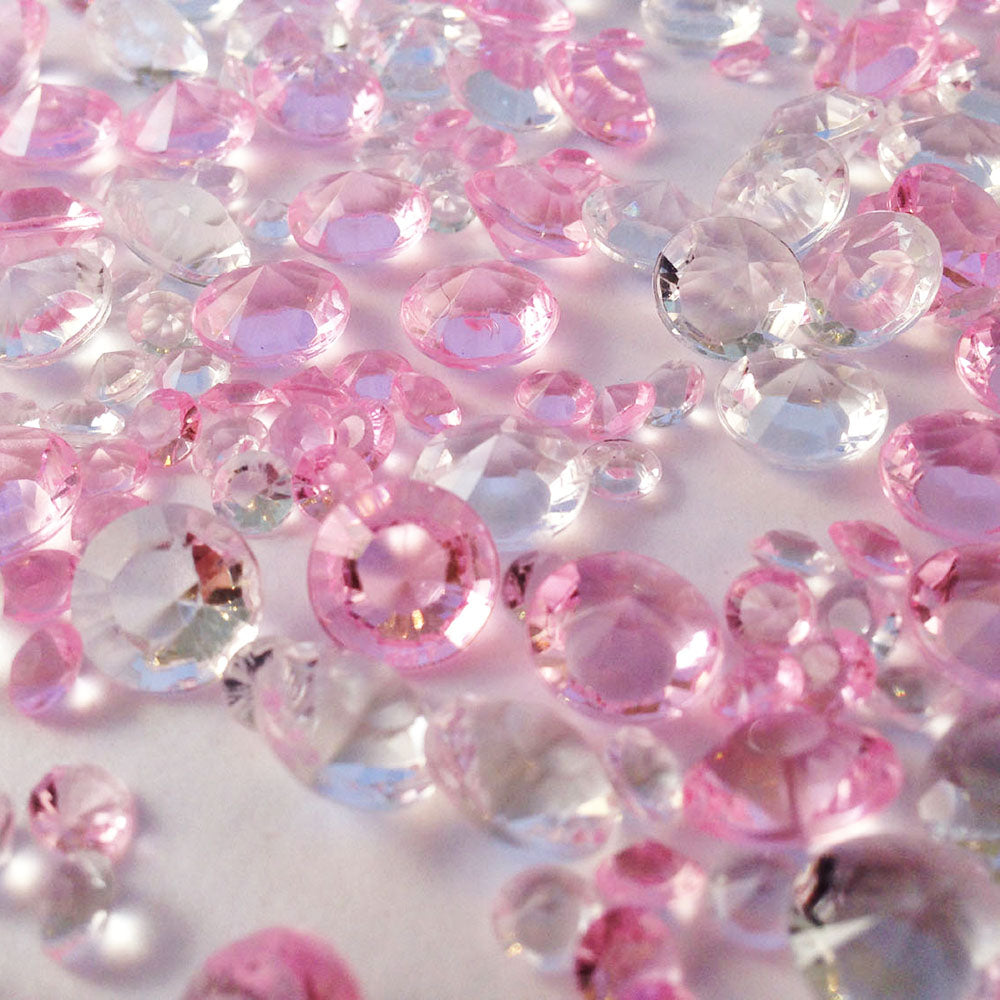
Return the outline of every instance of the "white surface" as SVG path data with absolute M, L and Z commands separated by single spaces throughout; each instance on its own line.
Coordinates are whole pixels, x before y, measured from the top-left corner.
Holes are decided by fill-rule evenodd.
M 568 979 L 544 980 L 500 953 L 491 935 L 488 911 L 504 878 L 546 857 L 491 840 L 438 796 L 398 814 L 356 813 L 302 789 L 256 737 L 229 719 L 217 690 L 170 698 L 112 694 L 74 722 L 45 723 L 24 719 L 0 698 L 0 784 L 22 808 L 34 782 L 56 762 L 92 761 L 110 769 L 133 788 L 141 803 L 139 830 L 132 852 L 120 868 L 122 954 L 116 967 L 72 973 L 44 957 L 21 888 L 31 873 L 22 813 L 21 852 L 4 878 L 0 906 L 0 999 L 176 1000 L 196 967 L 216 947 L 261 927 L 289 923 L 327 938 L 346 957 L 371 1000 L 515 1000 L 574 996 Z M 799 529 L 825 541 L 827 524 L 839 518 L 869 517 L 887 522 L 922 558 L 940 545 L 906 525 L 879 494 L 875 455 L 827 473 L 803 474 L 772 469 L 731 442 L 716 423 L 709 396 L 725 366 L 703 359 L 710 394 L 687 425 L 641 436 L 664 460 L 664 483 L 646 502 L 628 507 L 592 497 L 580 519 L 553 546 L 565 555 L 622 547 L 654 555 L 689 577 L 718 608 L 729 579 L 750 565 L 747 543 L 773 526 Z M 535 264 L 562 303 L 563 321 L 548 348 L 529 363 L 488 377 L 440 370 L 413 350 L 397 325 L 398 303 L 409 284 L 430 266 L 497 255 L 479 223 L 458 235 L 430 234 L 413 252 L 383 266 L 338 270 L 349 287 L 354 310 L 347 332 L 322 365 L 363 347 L 387 347 L 404 353 L 419 369 L 447 378 L 468 412 L 506 411 L 516 380 L 533 368 L 571 367 L 598 383 L 641 378 L 666 359 L 692 357 L 663 330 L 653 307 L 648 279 L 593 252 L 583 259 Z M 754 140 L 775 105 L 810 88 L 806 66 L 776 59 L 774 83 L 745 86 L 714 76 L 704 55 L 687 55 L 653 39 L 645 52 L 644 75 L 660 121 L 651 142 L 635 151 L 609 150 L 563 126 L 544 135 L 519 138 L 522 159 L 565 144 L 587 148 L 621 179 L 668 176 L 705 206 L 722 171 Z M 891 426 L 919 412 L 950 406 L 975 408 L 950 367 L 953 336 L 927 322 L 868 359 L 887 381 Z M 531 671 L 523 632 L 501 607 L 470 651 L 423 684 L 427 692 L 474 691 L 545 697 Z M 686 931 L 680 940 L 702 1000 L 802 995 L 794 975 L 775 959 L 708 945 L 703 932 Z M 301 639 L 319 636 L 307 599 L 303 574 L 312 526 L 299 521 L 273 538 L 252 542 L 263 568 L 266 611 L 262 633 L 281 631 Z M 262 125 L 253 150 L 239 158 L 259 195 L 292 196 L 301 182 L 341 168 L 336 148 L 297 148 Z M 130 108 L 140 96 L 91 64 L 77 21 L 51 0 L 52 30 L 42 77 L 51 80 L 97 79 Z M 80 374 L 109 342 L 125 344 L 120 328 L 88 346 L 84 357 L 43 371 L 0 375 L 0 386 L 50 401 L 80 392 Z M 579 19 L 575 38 L 621 23 L 641 31 L 637 2 L 569 0 Z M 207 486 L 193 478 L 160 476 L 153 488 L 207 506 Z M 0 667 L 2 675 L 24 631 L 7 624 Z M 40 183 L 7 167 L 4 183 Z M 406 433 L 401 453 L 412 452 L 418 436 Z

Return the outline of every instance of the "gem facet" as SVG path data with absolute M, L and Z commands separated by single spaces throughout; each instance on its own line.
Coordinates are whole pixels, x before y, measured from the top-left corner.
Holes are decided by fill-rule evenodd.
M 730 586 L 725 597 L 725 615 L 730 631 L 743 644 L 753 647 L 787 648 L 803 641 L 812 629 L 815 616 L 815 602 L 809 589 L 803 578 L 792 572 L 775 568 L 763 567 L 741 574 Z
M 757 31 L 761 23 L 762 7 L 756 0 L 642 0 L 641 11 L 644 23 L 651 33 L 679 45 L 716 48 L 746 41 Z
M 78 560 L 72 553 L 55 549 L 35 549 L 20 556 L 7 560 L 0 567 L 3 583 L 3 616 L 27 624 L 37 624 L 57 618 L 69 608 L 71 587 Z
M 519 382 L 514 393 L 515 402 L 525 415 L 542 424 L 555 427 L 574 426 L 590 419 L 596 399 L 596 390 L 591 383 L 576 373 L 564 370 L 553 372 L 541 370 L 528 375 Z
M 61 622 L 51 622 L 34 631 L 18 649 L 12 661 L 8 688 L 11 700 L 17 709 L 27 716 L 43 715 L 59 704 L 76 681 L 82 661 L 82 645 L 79 635 L 72 626 Z
M 584 451 L 583 456 L 591 471 L 591 489 L 593 493 L 616 501 L 630 501 L 646 496 L 654 490 L 662 475 L 662 466 L 655 452 L 639 444 L 626 440 L 613 439 L 593 444 Z
M 282 458 L 267 452 L 249 449 L 230 457 L 220 464 L 215 473 L 212 483 L 213 507 L 217 513 L 240 531 L 252 535 L 266 534 L 274 530 L 289 516 L 294 508 L 291 473 Z
M 148 395 L 133 410 L 126 423 L 126 434 L 146 449 L 151 461 L 166 467 L 172 466 L 182 461 L 190 454 L 200 429 L 200 416 L 196 402 L 188 393 L 170 389 L 158 389 Z
M 907 576 L 911 568 L 911 560 L 896 536 L 885 527 L 874 522 L 863 521 L 841 521 L 831 524 L 828 530 L 830 537 L 854 574 L 861 577 L 894 577 Z
M 655 427 L 669 426 L 685 418 L 702 400 L 705 389 L 705 375 L 699 366 L 691 362 L 669 361 L 658 368 L 645 379 L 654 389 L 654 403 L 645 423 Z

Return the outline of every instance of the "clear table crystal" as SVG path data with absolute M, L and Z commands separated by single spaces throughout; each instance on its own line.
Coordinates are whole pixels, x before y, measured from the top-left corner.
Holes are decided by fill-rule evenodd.
M 756 32 L 761 23 L 762 7 L 756 0 L 642 0 L 641 10 L 644 23 L 652 34 L 682 46 L 715 48 L 736 44 L 747 40 Z
M 221 463 L 216 470 L 212 482 L 213 506 L 217 514 L 241 531 L 250 535 L 263 535 L 272 532 L 287 519 L 294 509 L 291 473 L 283 459 L 269 452 L 249 449 L 231 456 Z
M 54 959 L 71 963 L 75 957 L 93 954 L 98 948 L 101 936 L 107 924 L 109 913 L 117 895 L 117 881 L 108 858 L 96 852 L 82 851 L 57 861 L 45 875 L 36 903 L 43 949 Z

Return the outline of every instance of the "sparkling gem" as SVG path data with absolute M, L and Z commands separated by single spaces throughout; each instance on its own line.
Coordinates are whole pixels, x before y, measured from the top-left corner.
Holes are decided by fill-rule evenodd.
M 331 378 L 315 366 L 311 366 L 282 379 L 272 387 L 284 405 L 293 406 L 304 403 L 320 406 L 329 411 L 350 402 L 350 396 Z
M 660 317 L 670 332 L 686 345 L 711 356 L 736 360 L 762 345 L 787 340 L 805 319 L 807 304 L 801 269 L 790 249 L 761 226 L 747 219 L 714 217 L 687 225 L 665 245 L 656 263 L 654 273 L 654 296 Z
M 717 187 L 713 203 L 713 214 L 747 218 L 757 223 L 777 236 L 797 254 L 801 254 L 832 229 L 843 217 L 849 199 L 849 186 L 846 163 L 838 151 L 824 140 L 814 135 L 789 134 L 771 137 L 756 145 L 728 168 Z
M 128 438 L 120 437 L 102 441 L 96 441 L 80 449 L 79 454 L 80 476 L 83 494 L 88 495 L 111 493 L 130 493 L 140 487 L 146 479 L 149 466 L 149 456 L 142 446 Z
M 589 420 L 596 400 L 596 390 L 590 382 L 574 372 L 563 370 L 553 372 L 541 370 L 524 377 L 516 386 L 514 395 L 515 403 L 524 414 L 542 424 L 555 427 L 566 427 L 580 424 Z
M 373 350 L 355 352 L 342 359 L 331 371 L 331 378 L 357 397 L 371 399 L 386 403 L 392 399 L 392 387 L 396 374 L 412 370 L 408 361 L 400 355 L 390 351 Z
M 410 288 L 402 303 L 401 320 L 404 329 L 417 348 L 431 358 L 450 367 L 483 370 L 520 363 L 535 354 L 548 342 L 559 321 L 559 305 L 546 284 L 529 271 L 505 262 L 488 262 L 474 265 L 456 265 L 430 270 Z
M 727 625 L 736 639 L 746 646 L 781 649 L 801 643 L 812 631 L 815 618 L 815 602 L 805 580 L 796 573 L 772 567 L 761 567 L 742 574 L 730 585 L 725 598 L 725 614 Z
M 532 40 L 547 36 L 569 32 L 575 24 L 575 17 L 561 0 L 468 0 L 465 6 L 468 13 L 476 22 L 488 28 L 500 29 L 507 34 Z
M 313 997 L 324 1000 L 361 1000 L 361 994 L 345 962 L 322 940 L 301 932 L 281 927 L 262 930 L 227 945 L 209 957 L 189 985 L 183 1000 L 216 1000 L 220 997 L 246 997 L 302 999 Z
M 572 955 L 578 939 L 599 911 L 596 895 L 589 881 L 564 867 L 538 865 L 521 872 L 503 885 L 493 908 L 492 917 L 494 932 L 506 954 L 525 959 L 545 972 L 563 972 L 571 968 Z
M 588 432 L 591 437 L 598 440 L 624 437 L 640 427 L 651 413 L 655 400 L 655 391 L 650 382 L 640 381 L 606 386 L 597 394 L 588 425 Z
M 413 138 L 417 144 L 435 149 L 451 149 L 459 137 L 467 130 L 472 119 L 472 113 L 464 109 L 448 107 L 430 114 L 419 123 L 414 131 Z
M 149 504 L 146 499 L 130 494 L 103 494 L 83 496 L 74 511 L 71 526 L 71 536 L 74 542 L 84 547 L 94 535 L 114 520 L 126 513 Z
M 750 544 L 750 553 L 760 562 L 766 565 L 771 564 L 783 567 L 805 576 L 820 576 L 832 573 L 836 566 L 831 556 L 820 548 L 817 542 L 809 536 L 799 532 L 784 530 L 770 530 Z
M 449 492 L 421 482 L 391 481 L 357 492 L 332 511 L 321 526 L 309 558 L 308 583 L 313 608 L 324 630 L 347 647 L 386 659 L 403 671 L 418 670 L 457 653 L 470 644 L 488 619 L 499 588 L 499 565 L 489 532 L 474 510 Z
M 126 686 L 159 692 L 190 688 L 216 679 L 235 650 L 255 637 L 261 602 L 257 563 L 243 539 L 223 522 L 204 511 L 183 504 L 148 505 L 124 514 L 91 538 L 74 578 L 71 618 L 81 634 L 87 656 L 95 666 Z
M 697 828 L 720 837 L 742 841 L 791 842 L 846 824 L 888 806 L 898 794 L 903 776 L 892 744 L 877 734 L 860 729 L 846 721 L 799 710 L 764 716 L 744 723 L 688 772 L 684 784 L 684 817 Z
M 788 468 L 809 469 L 828 467 L 862 455 L 879 441 L 887 426 L 888 406 L 885 393 L 874 373 L 845 361 L 827 361 L 794 348 L 785 347 L 773 352 L 761 351 L 734 363 L 717 386 L 716 407 L 722 426 L 738 443 L 774 463 Z
M 648 557 L 622 551 L 586 556 L 561 566 L 540 583 L 528 610 L 526 621 L 537 670 L 553 691 L 575 707 L 584 708 L 609 717 L 661 716 L 679 712 L 705 680 L 719 653 L 719 635 L 713 611 L 695 587 L 670 568 Z
M 132 151 L 174 163 L 187 164 L 206 158 L 220 159 L 249 142 L 253 134 L 256 121 L 256 112 L 251 104 L 234 92 L 226 90 L 207 80 L 171 82 L 131 111 L 125 120 L 122 132 L 122 143 Z
M 583 456 L 591 471 L 591 489 L 594 494 L 618 501 L 630 501 L 646 496 L 651 493 L 661 479 L 662 467 L 658 456 L 648 448 L 627 440 L 608 440 L 593 444 L 584 451 Z
M 80 346 L 103 326 L 110 312 L 111 282 L 106 266 L 97 256 L 83 249 L 70 249 L 16 264 L 0 272 L 0 300 L 3 304 L 0 320 L 0 365 L 12 367 L 31 367 L 50 363 Z
M 702 400 L 705 388 L 705 375 L 699 366 L 691 362 L 669 361 L 657 368 L 646 380 L 654 389 L 654 403 L 645 423 L 655 427 L 669 426 L 685 418 Z
M 329 428 L 332 435 L 331 443 L 341 444 L 352 449 L 366 461 L 370 468 L 375 469 L 387 458 L 395 443 L 395 420 L 387 407 L 377 401 L 364 399 L 354 399 L 329 408 Z
M 655 909 L 668 909 L 690 912 L 705 887 L 705 874 L 700 865 L 655 839 L 645 839 L 618 851 L 599 866 L 595 874 L 595 882 L 602 898 L 613 905 L 642 905 Z
M 254 380 L 233 380 L 213 387 L 199 398 L 199 405 L 204 413 L 228 416 L 234 415 L 249 416 L 275 404 L 283 401 L 282 394 L 273 387 L 266 387 Z
M 802 704 L 821 711 L 838 710 L 846 705 L 852 706 L 866 698 L 875 690 L 878 667 L 871 648 L 863 636 L 844 629 L 835 629 L 828 634 L 815 634 L 791 651 L 804 678 Z
M 776 108 L 765 127 L 764 136 L 812 133 L 834 145 L 846 159 L 858 151 L 867 138 L 878 131 L 884 120 L 884 107 L 879 99 L 868 95 L 855 94 L 838 87 L 831 87 L 792 100 Z
M 5 617 L 27 624 L 38 624 L 58 617 L 68 610 L 71 587 L 78 560 L 72 553 L 54 549 L 37 549 L 5 561 L 0 568 L 2 575 L 3 613 Z
M 196 402 L 189 394 L 178 390 L 158 389 L 151 393 L 140 402 L 129 416 L 126 425 L 126 434 L 146 449 L 152 462 L 167 467 L 175 465 L 189 455 L 199 432 L 201 419 Z
M 229 660 L 222 673 L 221 680 L 228 708 L 238 722 L 251 729 L 255 727 L 253 686 L 260 670 L 274 658 L 303 664 L 317 661 L 317 646 L 308 642 L 298 642 L 279 636 L 269 636 L 255 639 L 235 652 Z
M 199 22 L 213 20 L 219 20 L 231 17 L 240 4 L 241 0 L 170 0 L 173 6 L 186 18 L 193 22 Z
M 36 899 L 42 945 L 47 954 L 59 961 L 71 962 L 80 956 L 91 954 L 106 926 L 110 909 L 116 897 L 116 885 L 110 859 L 92 851 L 79 851 L 56 862 L 45 876 Z
M 159 169 L 168 178 L 175 177 L 184 182 L 199 187 L 215 197 L 225 205 L 231 205 L 243 197 L 248 190 L 249 182 L 247 174 L 240 168 L 210 161 L 201 161 L 185 169 L 177 167 L 172 169 L 161 165 Z
M 260 535 L 270 533 L 286 519 L 294 508 L 291 473 L 282 458 L 269 452 L 247 449 L 225 459 L 215 471 L 212 482 L 212 498 L 215 511 L 232 525 L 247 534 Z
M 880 346 L 911 327 L 930 308 L 941 282 L 942 262 L 940 246 L 933 232 L 916 218 L 898 212 L 873 211 L 845 219 L 801 259 L 808 293 L 818 318 L 805 329 L 811 339 L 827 347 L 865 349 Z
M 614 786 L 628 808 L 641 818 L 661 822 L 671 822 L 680 803 L 681 775 L 680 764 L 668 745 L 648 729 L 634 726 L 626 726 L 619 729 L 607 744 L 605 755 Z
M 55 187 L 28 187 L 0 190 L 0 265 L 7 266 L 38 257 L 91 240 L 103 227 L 103 219 L 95 209 Z
M 759 29 L 762 15 L 761 5 L 754 0 L 642 0 L 641 11 L 643 22 L 651 34 L 680 45 L 691 46 L 718 47 L 736 44 L 747 40 Z
M 819 631 L 843 629 L 856 633 L 865 639 L 876 656 L 883 659 L 891 652 L 898 638 L 901 625 L 901 606 L 897 595 L 871 579 L 848 576 L 834 579 L 833 584 L 820 599 L 817 607 Z
M 526 616 L 528 604 L 540 580 L 561 563 L 562 559 L 554 554 L 543 554 L 536 550 L 532 550 L 521 555 L 512 560 L 504 574 L 501 584 L 500 599 L 514 614 L 519 621 L 523 621 Z
M 182 349 L 174 355 L 163 359 L 156 365 L 156 381 L 160 388 L 178 390 L 195 397 L 226 380 L 230 374 L 230 365 L 207 349 L 199 347 L 188 347 Z
M 589 487 L 589 474 L 577 446 L 555 429 L 541 429 L 512 418 L 486 417 L 464 422 L 461 428 L 431 440 L 418 457 L 413 477 L 447 490 L 466 500 L 485 522 L 499 549 L 507 551 L 522 550 L 551 537 L 571 524 L 580 512 Z
M 38 0 L 4 0 L 0 10 L 0 20 L 9 28 L 5 33 L 3 50 L 0 54 L 0 97 L 5 98 L 9 95 L 18 93 L 35 82 L 38 77 L 40 53 L 47 34 L 49 19 L 46 7 Z
M 84 388 L 87 395 L 103 403 L 128 403 L 144 393 L 152 383 L 154 375 L 154 361 L 141 351 L 125 350 L 104 353 L 98 357 L 89 374 Z
M 324 406 L 311 403 L 298 403 L 283 408 L 274 419 L 267 433 L 270 450 L 283 457 L 290 467 L 295 467 L 305 452 L 336 443 L 336 432 L 329 410 Z
M 468 130 L 456 140 L 453 148 L 455 153 L 462 162 L 477 169 L 497 165 L 513 158 L 517 151 L 517 143 L 513 136 L 488 126 L 478 126 Z
M 706 697 L 713 710 L 726 718 L 742 721 L 801 706 L 805 688 L 805 680 L 802 669 L 794 656 L 770 650 L 751 649 L 738 659 L 732 659 L 726 664 L 722 673 L 714 678 Z
M 41 426 L 56 433 L 72 444 L 78 446 L 92 441 L 96 438 L 113 436 L 118 434 L 123 430 L 125 422 L 120 413 L 97 401 L 81 400 L 66 400 L 45 411 L 40 419 Z
M 860 577 L 892 577 L 909 575 L 912 561 L 897 537 L 883 525 L 870 521 L 859 520 L 855 521 L 841 521 L 831 524 L 828 530 L 831 539 L 846 562 L 851 572 Z
M 127 315 L 127 325 L 132 339 L 147 350 L 160 354 L 168 354 L 185 344 L 192 332 L 191 317 L 191 304 L 185 297 L 165 290 L 155 290 L 138 296 L 130 306 Z
M 291 244 L 292 239 L 288 221 L 288 203 L 272 198 L 264 198 L 255 207 L 240 218 L 240 223 L 246 235 L 256 242 L 271 245 Z
M 746 41 L 723 47 L 711 62 L 711 68 L 722 77 L 748 83 L 761 73 L 771 54 L 771 48 L 758 36 L 753 36 Z
M 304 453 L 295 467 L 293 478 L 293 496 L 300 509 L 315 520 L 323 520 L 329 512 L 356 491 L 370 488 L 373 482 L 371 470 L 365 461 L 351 449 L 341 445 L 332 444 L 318 447 Z
M 289 225 L 296 242 L 305 249 L 327 259 L 355 263 L 369 262 L 396 255 L 420 239 L 426 230 L 431 208 L 425 194 L 413 184 L 382 172 L 347 171 L 329 176 L 309 185 L 300 192 L 289 208 Z
M 547 706 L 520 702 L 468 698 L 456 700 L 431 719 L 426 742 L 427 760 L 438 786 L 468 815 L 516 844 L 545 848 L 573 856 L 591 853 L 604 845 L 615 830 L 620 814 L 611 785 L 600 759 L 581 734 Z
M 54 621 L 43 625 L 30 635 L 15 653 L 11 664 L 8 691 L 13 705 L 26 716 L 44 715 L 59 704 L 75 682 L 82 662 L 82 645 L 79 635 L 71 625 Z M 69 587 L 63 589 L 64 606 L 58 613 L 68 608 Z
M 267 449 L 269 435 L 266 427 L 261 421 L 247 414 L 237 412 L 229 416 L 215 417 L 202 427 L 191 454 L 191 462 L 194 470 L 204 475 L 213 476 L 218 468 L 234 456 L 247 451 L 263 451 Z
M 429 434 L 435 434 L 458 426 L 462 419 L 462 412 L 452 393 L 444 383 L 434 377 L 414 372 L 405 372 L 397 375 L 394 384 L 394 399 L 408 422 L 417 429 Z
M 787 915 L 792 901 L 792 885 L 795 873 L 787 859 L 767 854 L 743 857 L 731 862 L 711 880 L 710 900 L 725 934 L 741 944 L 766 948 L 787 948 L 788 940 Z
M 1000 366 L 1000 319 L 989 313 L 968 320 L 956 347 L 955 362 L 956 371 L 965 386 L 981 404 L 996 412 L 1000 412 L 1000 381 L 997 377 Z

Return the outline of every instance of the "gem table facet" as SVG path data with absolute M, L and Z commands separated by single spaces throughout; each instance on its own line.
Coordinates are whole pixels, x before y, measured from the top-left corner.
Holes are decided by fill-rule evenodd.
M 15 654 L 11 664 L 8 692 L 12 703 L 22 713 L 29 716 L 43 715 L 57 706 L 73 686 L 80 671 L 83 652 L 79 635 L 71 625 L 53 621 L 40 627 L 28 637 Z

